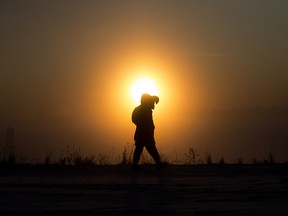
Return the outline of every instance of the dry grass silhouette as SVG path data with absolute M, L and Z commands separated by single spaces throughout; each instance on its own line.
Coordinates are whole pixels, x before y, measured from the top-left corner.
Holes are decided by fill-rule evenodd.
M 22 156 L 18 158 L 14 155 L 13 158 L 9 157 L 4 157 L 2 152 L 0 152 L 0 164 L 10 165 L 14 165 L 18 163 L 35 164 L 39 164 L 47 166 L 52 165 L 59 165 L 66 166 L 64 165 L 75 166 L 112 165 L 114 164 L 131 165 L 132 161 L 134 149 L 134 145 L 127 143 L 123 148 L 122 153 L 118 155 L 117 160 L 113 159 L 109 154 L 97 153 L 91 153 L 88 155 L 83 154 L 80 148 L 74 149 L 71 150 L 67 144 L 66 149 L 61 151 L 60 156 L 52 158 L 54 155 L 52 151 L 47 151 L 43 159 L 37 162 L 33 159 Z M 228 164 L 225 160 L 224 156 L 221 157 L 218 162 L 214 162 L 212 153 L 207 148 L 202 157 L 195 147 L 191 146 L 187 150 L 184 154 L 179 156 L 179 158 L 177 154 L 173 154 L 175 158 L 169 158 L 166 154 L 161 154 L 162 160 L 175 165 L 190 165 L 205 164 L 209 165 L 214 164 L 222 164 L 220 165 Z M 267 155 L 261 159 L 252 156 L 250 160 L 245 163 L 247 164 L 273 164 L 277 163 L 276 157 L 272 149 Z M 155 164 L 152 158 L 144 148 L 140 161 L 140 164 Z M 235 164 L 239 164 L 240 165 L 244 163 L 244 159 L 241 157 L 235 160 Z

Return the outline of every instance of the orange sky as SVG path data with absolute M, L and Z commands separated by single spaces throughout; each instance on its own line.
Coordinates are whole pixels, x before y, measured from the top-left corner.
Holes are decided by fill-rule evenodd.
M 132 83 L 140 76 L 150 76 L 160 87 L 160 103 L 155 107 L 154 116 L 158 145 L 164 152 L 183 151 L 192 144 L 202 151 L 209 149 L 217 155 L 228 155 L 232 158 L 239 157 L 237 153 L 246 150 L 249 155 L 257 155 L 258 149 L 266 149 L 258 155 L 265 155 L 273 145 L 281 146 L 287 141 L 282 122 L 286 117 L 263 115 L 260 119 L 246 116 L 247 122 L 264 121 L 264 124 L 255 126 L 255 131 L 273 131 L 265 137 L 258 134 L 252 136 L 240 122 L 241 118 L 228 114 L 219 119 L 218 111 L 287 107 L 288 81 L 286 56 L 288 44 L 287 17 L 288 2 L 280 1 L 263 1 L 257 0 L 252 2 L 228 1 L 126 1 L 73 1 L 49 2 L 27 1 L 23 2 L 11 1 L 2 1 L 0 9 L 0 46 L 0 96 L 1 144 L 5 143 L 5 128 L 12 126 L 17 129 L 18 149 L 27 149 L 32 152 L 63 149 L 65 145 L 81 146 L 88 151 L 120 149 L 128 142 L 133 143 L 134 126 L 130 120 L 132 111 L 135 105 L 131 100 L 129 89 Z M 219 132 L 220 128 L 231 128 L 231 125 L 240 132 L 231 137 L 229 133 Z M 271 121 L 278 125 L 279 129 L 271 128 Z M 238 136 L 246 138 L 239 142 Z M 209 133 L 214 134 L 209 141 Z M 280 153 L 282 147 L 277 147 Z

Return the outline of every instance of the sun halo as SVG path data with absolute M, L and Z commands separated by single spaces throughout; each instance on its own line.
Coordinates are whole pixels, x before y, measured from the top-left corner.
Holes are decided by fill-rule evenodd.
M 155 95 L 159 96 L 159 88 L 155 82 L 151 79 L 141 77 L 143 78 L 139 78 L 133 82 L 130 88 L 130 92 L 131 98 L 135 104 L 139 104 L 140 103 L 141 95 L 145 93 L 147 93 L 151 95 Z

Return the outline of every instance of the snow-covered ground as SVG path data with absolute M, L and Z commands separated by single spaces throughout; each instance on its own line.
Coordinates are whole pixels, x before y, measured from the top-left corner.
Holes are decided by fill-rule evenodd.
M 129 166 L 118 166 L 72 167 L 17 166 L 12 168 L 0 167 L 0 215 L 45 215 L 136 215 L 199 215 L 224 215 L 288 215 L 288 164 L 275 164 L 273 165 L 200 165 L 190 166 L 170 165 L 160 172 L 152 165 L 145 165 L 140 172 L 132 172 Z

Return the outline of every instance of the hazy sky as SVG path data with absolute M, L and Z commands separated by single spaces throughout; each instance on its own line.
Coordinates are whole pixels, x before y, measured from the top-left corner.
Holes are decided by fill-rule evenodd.
M 286 55 L 288 50 L 288 0 L 203 0 L 199 1 L 177 0 L 153 1 L 145 0 L 65 1 L 6 1 L 0 0 L 0 110 L 1 142 L 4 143 L 5 127 L 16 127 L 18 149 L 30 151 L 62 149 L 67 145 L 81 145 L 88 149 L 115 149 L 133 141 L 134 127 L 131 122 L 130 116 L 134 106 L 129 95 L 129 88 L 136 78 L 143 75 L 151 77 L 160 87 L 160 102 L 154 111 L 156 128 L 156 134 L 160 149 L 178 150 L 179 143 L 183 146 L 195 145 L 200 148 L 217 149 L 219 155 L 227 153 L 225 146 L 235 138 L 227 139 L 223 136 L 225 145 L 205 143 L 197 133 L 203 120 L 198 113 L 204 110 L 225 110 L 261 107 L 288 107 L 288 64 Z M 279 138 L 285 131 L 266 143 L 287 142 L 287 137 Z M 278 116 L 280 122 L 273 120 L 284 131 L 285 120 Z M 258 143 L 263 141 L 247 136 L 247 140 Z M 248 154 L 254 154 L 256 148 L 251 147 Z M 236 147 L 236 152 L 242 151 L 239 142 Z M 191 129 L 197 138 L 191 138 Z M 219 122 L 226 118 L 217 116 Z M 207 129 L 204 137 L 212 132 Z

